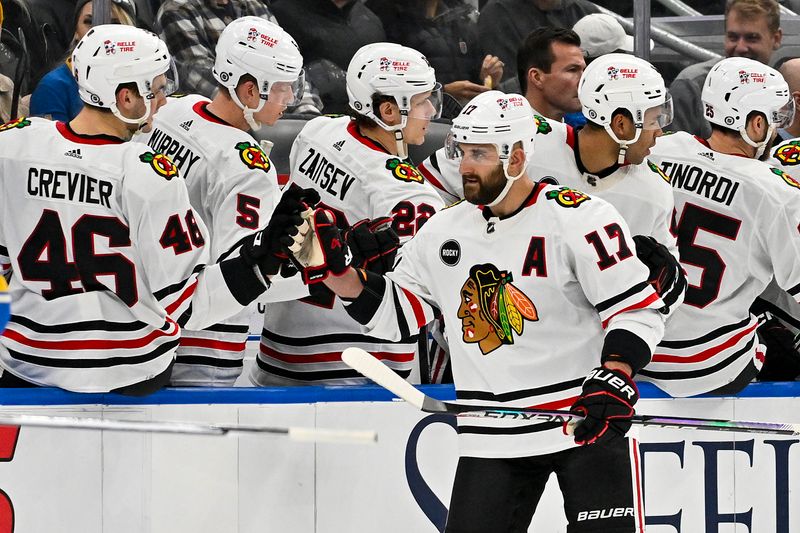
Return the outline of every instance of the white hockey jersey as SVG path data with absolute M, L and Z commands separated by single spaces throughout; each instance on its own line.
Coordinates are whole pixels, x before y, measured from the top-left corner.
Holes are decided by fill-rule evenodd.
M 178 167 L 187 187 L 191 204 L 210 230 L 210 262 L 216 262 L 228 256 L 238 245 L 243 238 L 266 225 L 280 195 L 276 171 L 270 160 L 250 134 L 228 124 L 207 110 L 209 100 L 197 94 L 170 99 L 154 117 L 152 131 L 135 139 L 172 158 Z M 171 381 L 172 385 L 193 386 L 231 386 L 241 373 L 252 308 L 248 308 L 238 315 L 200 331 L 184 330 L 179 347 Z
M 648 161 L 640 165 L 623 165 L 614 167 L 599 175 L 589 173 L 582 164 L 579 153 L 577 132 L 570 126 L 560 122 L 550 121 L 536 114 L 537 132 L 533 153 L 528 156 L 527 174 L 536 181 L 546 178 L 548 182 L 577 189 L 608 201 L 622 214 L 634 235 L 649 235 L 665 246 L 678 258 L 678 252 L 675 238 L 669 231 L 674 205 L 668 179 L 657 166 Z M 457 160 L 448 160 L 442 147 L 420 165 L 420 171 L 437 190 L 445 201 L 452 202 L 463 198 L 463 186 Z
M 388 153 L 380 145 L 361 135 L 350 117 L 319 117 L 310 121 L 297 136 L 291 149 L 289 186 L 295 184 L 304 188 L 317 188 L 321 197 L 321 205 L 336 213 L 339 225 L 345 227 L 364 219 L 392 216 L 394 229 L 403 241 L 413 236 L 443 204 L 436 192 L 423 178 L 414 165 Z M 351 345 L 371 351 L 402 375 L 408 376 L 411 372 L 418 339 L 418 328 L 410 330 L 394 343 L 365 335 L 364 328 L 348 316 L 339 300 L 326 288 L 320 284 L 312 289 L 312 296 L 302 300 L 272 304 L 267 308 L 259 353 L 251 379 L 256 385 L 305 384 L 310 383 L 353 384 L 365 383 L 365 379 L 341 361 L 340 352 Z
M 676 226 L 681 262 L 687 274 L 688 287 L 684 305 L 677 309 L 667 325 L 666 333 L 649 366 L 639 373 L 639 377 L 653 382 L 673 396 L 688 396 L 712 391 L 731 382 L 752 362 L 759 368 L 764 356 L 756 335 L 757 319 L 748 312 L 754 299 L 760 295 L 773 277 L 779 286 L 796 298 L 800 291 L 800 183 L 780 169 L 753 159 L 716 152 L 703 140 L 683 131 L 659 138 L 652 157 L 671 178 L 676 204 Z
M 519 211 L 503 219 L 493 216 L 489 210 L 463 201 L 440 212 L 400 250 L 400 259 L 394 271 L 387 274 L 384 298 L 368 324 L 372 335 L 394 338 L 427 322 L 437 310 L 441 311 L 448 336 L 457 399 L 462 403 L 490 404 L 500 407 L 539 407 L 547 409 L 568 409 L 581 393 L 582 382 L 590 370 L 599 365 L 605 332 L 618 328 L 630 330 L 653 348 L 663 333 L 663 320 L 657 309 L 664 305 L 647 280 L 648 270 L 635 256 L 632 237 L 624 220 L 609 203 L 565 187 L 538 184 Z M 458 419 L 460 447 L 462 456 L 491 457 L 518 457 L 545 454 L 575 446 L 572 437 L 564 435 L 560 421 L 535 422 L 509 419 Z
M 143 381 L 162 373 L 173 360 L 183 326 L 197 330 L 237 313 L 243 308 L 225 281 L 233 274 L 240 289 L 248 279 L 257 281 L 255 272 L 225 272 L 220 265 L 204 267 L 209 258 L 206 228 L 191 206 L 184 183 L 170 159 L 140 144 L 102 135 L 77 135 L 67 124 L 24 118 L 0 127 L 0 262 L 11 276 L 10 290 L 14 303 L 14 315 L 0 341 L 0 361 L 7 370 L 33 383 L 84 392 L 104 392 Z

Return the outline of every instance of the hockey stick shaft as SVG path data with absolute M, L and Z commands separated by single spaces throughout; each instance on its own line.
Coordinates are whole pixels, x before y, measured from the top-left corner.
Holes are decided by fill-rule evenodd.
M 14 415 L 2 413 L 0 417 L 0 425 L 42 427 L 70 429 L 101 430 L 143 433 L 159 433 L 220 436 L 232 433 L 268 434 L 287 437 L 293 440 L 308 442 L 332 442 L 366 444 L 377 442 L 377 434 L 373 431 L 359 431 L 302 427 L 275 427 L 248 425 L 207 424 L 167 421 L 152 421 L 65 417 L 38 415 Z
M 432 413 L 444 413 L 462 417 L 487 418 L 541 422 L 576 423 L 584 418 L 579 415 L 568 411 L 552 410 L 524 407 L 506 407 L 460 404 L 445 402 L 429 397 L 409 383 L 367 352 L 358 348 L 348 348 L 342 354 L 342 360 L 351 367 L 422 411 Z M 800 435 L 800 424 L 740 421 L 644 415 L 634 415 L 632 422 L 639 425 L 650 426 L 699 429 L 706 430 L 786 435 Z

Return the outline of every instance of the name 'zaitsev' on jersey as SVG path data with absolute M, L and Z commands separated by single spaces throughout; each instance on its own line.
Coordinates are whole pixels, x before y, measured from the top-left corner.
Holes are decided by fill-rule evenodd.
M 751 363 L 759 368 L 764 355 L 756 334 L 757 320 L 749 311 L 751 304 L 763 291 L 773 277 L 779 286 L 797 299 L 800 292 L 800 183 L 783 171 L 757 160 L 713 151 L 703 140 L 682 131 L 659 138 L 652 157 L 670 177 L 675 196 L 677 229 L 681 260 L 689 285 L 684 303 L 673 315 L 668 323 L 663 341 L 658 347 L 649 366 L 639 373 L 639 377 L 653 382 L 673 396 L 688 396 L 715 390 L 730 383 Z
M 674 203 L 668 179 L 657 166 L 648 161 L 640 165 L 616 165 L 600 175 L 591 174 L 585 169 L 580 158 L 577 132 L 571 126 L 535 115 L 537 124 L 536 151 L 530 155 L 526 172 L 535 180 L 542 180 L 577 189 L 608 201 L 622 214 L 634 235 L 649 235 L 664 245 L 678 258 L 676 238 L 669 232 Z M 463 186 L 457 162 L 446 158 L 444 149 L 440 149 L 419 165 L 420 170 L 448 203 L 463 198 Z M 679 301 L 669 309 L 678 307 Z
M 183 327 L 200 329 L 240 312 L 244 302 L 265 289 L 253 272 L 231 271 L 233 263 L 203 267 L 209 256 L 205 243 L 208 234 L 202 220 L 194 214 L 184 184 L 171 160 L 141 144 L 103 135 L 77 135 L 68 125 L 34 118 L 17 120 L 0 128 L 0 265 L 12 274 L 10 287 L 15 313 L 0 341 L 0 359 L 6 370 L 33 383 L 82 392 L 104 392 L 150 379 L 164 372 L 173 361 Z M 261 289 L 253 292 L 248 280 L 256 281 Z
M 347 309 L 368 325 L 372 335 L 396 339 L 399 331 L 419 328 L 440 309 L 449 337 L 449 347 L 458 402 L 513 407 L 533 406 L 548 409 L 568 409 L 580 394 L 585 376 L 599 364 L 606 331 L 623 328 L 638 336 L 653 349 L 663 333 L 662 302 L 648 282 L 648 269 L 636 258 L 630 231 L 619 213 L 606 202 L 568 188 L 539 184 L 516 213 L 493 222 L 490 210 L 463 201 L 436 214 L 417 235 L 402 247 L 395 269 L 384 277 L 386 287 L 378 310 L 356 309 L 357 304 L 349 304 Z M 547 420 L 539 422 L 500 417 L 458 419 L 460 455 L 479 457 L 516 457 L 544 454 L 574 447 L 574 438 L 563 433 L 561 421 Z M 604 228 L 613 228 L 611 238 Z
M 336 213 L 340 227 L 352 225 L 360 220 L 388 216 L 393 216 L 393 227 L 402 241 L 409 239 L 444 203 L 412 164 L 388 153 L 383 147 L 361 135 L 349 117 L 320 117 L 312 120 L 299 133 L 292 146 L 290 157 L 291 174 L 288 186 L 295 184 L 304 188 L 317 188 L 321 197 L 321 205 Z M 317 297 L 273 304 L 267 309 L 260 349 L 251 379 L 257 385 L 268 385 L 322 381 L 335 384 L 362 384 L 366 380 L 340 360 L 341 351 L 350 346 L 356 346 L 370 351 L 403 376 L 410 375 L 417 346 L 418 328 L 404 332 L 401 338 L 391 342 L 367 335 L 363 327 L 348 316 L 341 303 L 327 288 L 319 287 Z
M 242 239 L 265 225 L 280 196 L 276 172 L 270 160 L 250 134 L 228 124 L 207 110 L 209 100 L 199 95 L 189 95 L 170 99 L 154 118 L 152 133 L 136 139 L 173 159 L 186 183 L 192 206 L 200 215 L 210 231 L 210 262 L 224 260 L 238 245 Z M 232 385 L 241 372 L 252 310 L 248 308 L 231 318 L 201 331 L 184 330 L 179 347 L 171 381 L 173 385 L 207 386 L 218 385 Z M 296 275 L 295 297 L 307 296 L 308 292 L 302 285 L 300 277 Z M 281 292 L 272 287 L 261 301 L 270 301 Z M 287 281 L 276 277 L 274 285 L 286 285 Z

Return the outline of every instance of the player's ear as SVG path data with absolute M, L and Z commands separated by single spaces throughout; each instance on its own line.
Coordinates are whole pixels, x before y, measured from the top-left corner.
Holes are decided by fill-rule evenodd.
M 395 102 L 391 101 L 384 101 L 378 106 L 379 115 L 384 123 L 391 126 L 401 123 L 399 108 Z
M 239 99 L 245 106 L 252 108 L 257 107 L 260 96 L 256 83 L 250 79 L 242 82 L 236 87 L 236 92 Z
M 625 140 L 632 139 L 634 135 L 633 121 L 620 112 L 616 112 L 612 117 L 610 124 L 611 129 L 614 132 L 618 139 Z
M 509 159 L 508 174 L 514 176 L 518 175 L 521 171 L 526 161 L 526 156 L 521 142 L 516 142 L 513 147 Z

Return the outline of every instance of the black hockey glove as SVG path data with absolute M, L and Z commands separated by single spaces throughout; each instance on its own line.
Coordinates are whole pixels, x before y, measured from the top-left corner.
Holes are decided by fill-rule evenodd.
M 240 254 L 245 263 L 251 266 L 258 266 L 260 272 L 265 280 L 278 273 L 282 266 L 289 261 L 288 248 L 296 241 L 291 237 L 297 234 L 304 221 L 301 215 L 319 202 L 319 195 L 316 190 L 291 187 L 282 196 L 275 208 L 268 224 L 265 228 L 245 238 L 242 244 Z
M 632 380 L 624 371 L 599 367 L 592 370 L 584 381 L 581 395 L 571 407 L 571 411 L 581 414 L 585 418 L 574 427 L 573 434 L 576 444 L 582 445 L 608 441 L 625 435 L 631 427 L 631 417 L 635 414 L 634 406 L 639 398 L 638 388 Z
M 348 269 L 354 259 L 345 239 L 336 225 L 335 213 L 319 208 L 313 211 L 307 220 L 310 225 L 310 229 L 303 239 L 299 240 L 291 249 L 293 255 L 303 268 L 302 273 L 303 279 L 306 284 L 318 283 L 324 281 L 330 274 L 339 275 Z
M 636 245 L 637 257 L 648 267 L 650 274 L 648 279 L 665 304 L 665 309 L 660 310 L 665 314 L 669 312 L 670 307 L 676 303 L 687 287 L 686 277 L 680 264 L 667 248 L 652 237 L 643 235 L 637 235 L 633 237 Z
M 392 270 L 399 245 L 399 238 L 391 227 L 392 217 L 381 217 L 373 220 L 362 220 L 346 230 L 344 234 L 345 239 L 353 255 L 352 266 L 365 269 L 377 274 L 384 274 Z
M 800 374 L 800 354 L 797 349 L 793 333 L 781 323 L 779 319 L 772 317 L 758 327 L 757 334 L 760 342 L 766 346 L 765 361 L 757 377 L 757 381 L 794 381 Z

